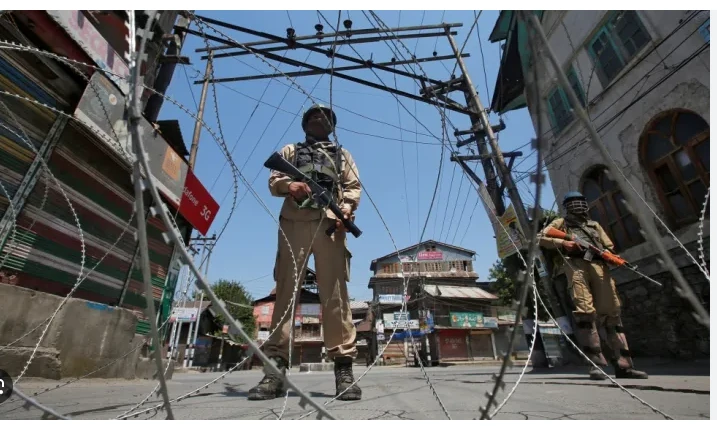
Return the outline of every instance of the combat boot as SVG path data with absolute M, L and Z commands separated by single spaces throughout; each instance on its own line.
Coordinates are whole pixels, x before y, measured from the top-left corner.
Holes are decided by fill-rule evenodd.
M 248 400 L 267 400 L 276 398 L 282 395 L 284 392 L 283 378 L 273 372 L 269 372 L 264 377 L 254 388 L 250 389 L 248 396 Z M 275 361 L 278 367 L 285 376 L 288 363 L 283 358 L 277 357 L 269 357 Z
M 359 400 L 361 399 L 362 392 L 358 385 L 353 383 L 355 380 L 353 374 L 352 367 L 353 359 L 350 357 L 336 357 L 334 360 L 334 369 L 336 388 L 336 395 L 338 396 L 338 400 L 348 401 Z
M 589 375 L 591 380 L 603 380 L 607 379 L 607 376 L 600 370 L 595 366 L 591 366 L 590 370 L 589 371 Z
M 616 378 L 621 379 L 648 379 L 648 375 L 646 372 L 638 371 L 631 367 L 629 368 L 621 368 L 616 361 L 613 364 L 615 368 L 615 372 Z

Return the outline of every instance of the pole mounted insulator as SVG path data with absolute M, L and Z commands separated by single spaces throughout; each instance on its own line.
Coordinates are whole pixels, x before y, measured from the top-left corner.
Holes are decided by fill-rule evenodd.
M 345 19 L 347 20 L 344 20 L 343 24 L 347 31 L 346 37 L 349 38 L 351 37 L 352 21 L 349 19 Z
M 321 40 L 323 37 L 323 25 L 319 23 L 315 25 L 316 35 L 319 40 Z
M 296 43 L 296 34 L 295 29 L 294 29 L 290 27 L 286 29 L 287 39 L 287 46 L 292 49 L 295 49 Z

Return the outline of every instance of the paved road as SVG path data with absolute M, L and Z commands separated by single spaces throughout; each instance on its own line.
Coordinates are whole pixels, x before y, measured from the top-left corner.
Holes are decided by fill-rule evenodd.
M 664 419 L 659 415 L 607 381 L 586 381 L 585 367 L 542 372 L 526 373 L 513 397 L 494 419 Z M 425 379 L 418 368 L 375 367 L 360 383 L 364 393 L 363 400 L 356 402 L 335 402 L 326 406 L 337 419 L 446 419 L 441 407 L 432 395 Z M 676 419 L 709 419 L 709 362 L 705 367 L 683 366 L 650 367 L 651 379 L 620 382 L 630 391 L 648 403 Z M 115 418 L 130 409 L 151 391 L 156 382 L 94 379 L 81 381 L 37 396 L 38 401 L 73 419 L 106 419 Z M 282 411 L 284 398 L 261 402 L 251 402 L 246 399 L 247 391 L 263 376 L 259 370 L 235 372 L 194 396 L 171 405 L 176 419 L 276 419 Z M 431 381 L 452 419 L 472 419 L 479 416 L 479 407 L 485 404 L 485 392 L 492 387 L 491 377 L 494 367 L 459 366 L 428 368 Z M 334 397 L 333 372 L 296 373 L 291 375 L 299 386 L 322 403 Z M 201 386 L 219 376 L 212 373 L 177 374 L 169 381 L 170 397 L 174 398 Z M 22 409 L 16 397 L 0 405 L 0 419 L 38 419 L 42 412 Z M 55 386 L 59 382 L 25 379 L 19 385 L 25 393 L 32 394 Z M 289 396 L 283 419 L 295 419 L 306 413 L 299 405 L 299 397 L 292 392 Z M 514 368 L 506 377 L 507 388 L 500 396 L 501 401 L 516 381 L 520 370 Z M 153 411 L 138 418 L 166 418 L 166 413 Z M 155 395 L 141 409 L 160 403 L 161 398 Z M 357 375 L 366 369 L 360 366 Z

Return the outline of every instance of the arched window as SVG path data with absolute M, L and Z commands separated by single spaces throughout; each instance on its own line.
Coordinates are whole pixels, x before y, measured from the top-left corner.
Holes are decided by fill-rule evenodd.
M 641 159 L 655 187 L 657 193 L 670 219 L 674 226 L 681 226 L 698 221 L 709 184 L 709 125 L 697 114 L 684 110 L 671 110 L 658 116 L 648 125 L 641 138 Z
M 617 184 L 609 178 L 604 167 L 599 167 L 594 169 L 585 177 L 581 191 L 588 201 L 590 217 L 601 225 L 616 246 L 615 251 L 621 251 L 645 241 L 640 233 L 637 220 L 627 209 L 625 205 L 626 201 Z

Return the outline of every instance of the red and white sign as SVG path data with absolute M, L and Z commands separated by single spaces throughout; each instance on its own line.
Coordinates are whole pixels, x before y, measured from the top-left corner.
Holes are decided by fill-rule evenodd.
M 203 235 L 206 235 L 219 209 L 219 205 L 213 198 L 193 173 L 192 170 L 188 170 L 180 203 L 179 212 L 189 223 Z
M 422 251 L 424 252 L 419 252 L 417 255 L 417 260 L 422 261 L 426 261 L 426 260 L 430 261 L 437 260 L 443 260 L 443 253 L 439 251 Z

